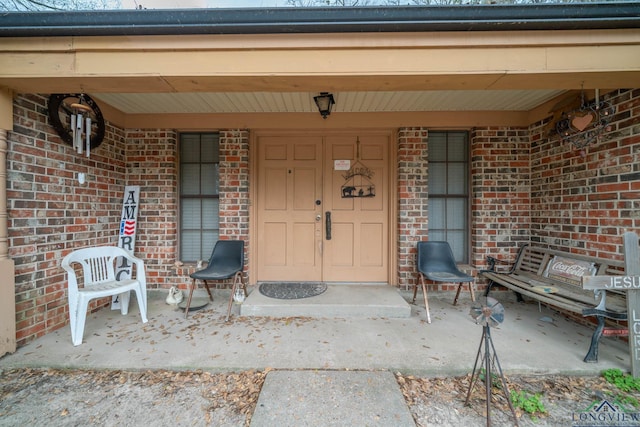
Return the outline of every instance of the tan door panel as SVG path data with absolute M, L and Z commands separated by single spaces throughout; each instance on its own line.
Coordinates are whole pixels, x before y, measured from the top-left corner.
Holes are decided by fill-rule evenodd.
M 331 282 L 388 282 L 388 164 L 389 137 L 385 135 L 369 135 L 360 137 L 350 136 L 328 137 L 325 142 L 326 147 L 325 172 L 324 205 L 325 212 L 331 212 L 331 240 L 325 240 L 324 247 L 323 280 Z M 374 174 L 369 178 L 365 179 L 357 177 L 350 180 L 345 178 L 347 171 L 334 169 L 335 160 L 349 160 L 352 168 L 362 168 L 371 170 Z M 352 192 L 346 193 L 344 187 L 352 184 L 357 188 Z M 370 192 L 376 194 L 371 197 L 364 197 Z
M 257 212 L 258 230 L 258 281 L 321 281 L 321 266 L 320 251 L 316 243 L 321 233 L 321 223 L 316 219 L 322 208 L 314 203 L 321 197 L 322 149 L 322 138 L 296 137 L 261 137 L 258 141 L 258 174 L 257 187 L 258 208 Z

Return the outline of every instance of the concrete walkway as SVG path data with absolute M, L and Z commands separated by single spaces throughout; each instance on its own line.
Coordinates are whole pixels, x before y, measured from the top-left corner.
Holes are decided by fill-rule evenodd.
M 72 345 L 68 326 L 49 334 L 0 359 L 0 369 L 23 367 L 144 370 L 149 369 L 228 371 L 271 368 L 260 396 L 253 425 L 309 425 L 295 417 L 303 407 L 305 413 L 324 413 L 323 425 L 331 425 L 331 415 L 349 410 L 359 417 L 358 410 L 385 421 L 376 424 L 372 418 L 370 425 L 404 425 L 408 411 L 391 403 L 402 399 L 393 372 L 429 376 L 464 375 L 472 371 L 482 334 L 482 327 L 475 324 L 469 316 L 470 303 L 468 293 L 462 296 L 458 306 L 452 306 L 453 295 L 432 293 L 430 297 L 432 324 L 426 324 L 424 307 L 411 304 L 411 316 L 406 318 L 386 318 L 341 317 L 323 318 L 299 317 L 237 317 L 240 307 L 234 306 L 231 321 L 225 322 L 229 291 L 214 291 L 215 301 L 200 311 L 192 312 L 187 320 L 184 314 L 163 302 L 167 292 L 149 292 L 148 324 L 142 324 L 134 300 L 127 316 L 105 309 L 88 317 L 83 344 L 77 347 Z M 606 337 L 601 341 L 598 364 L 586 364 L 582 360 L 589 347 L 592 329 L 575 323 L 536 303 L 520 304 L 515 302 L 511 293 L 494 294 L 505 306 L 505 322 L 490 331 L 504 373 L 595 375 L 608 368 L 630 369 L 629 345 L 621 340 Z M 400 293 L 406 301 L 410 301 L 410 291 Z M 388 417 L 394 417 L 394 424 L 387 423 Z M 386 410 L 376 413 L 375 406 Z M 322 403 L 311 408 L 311 402 Z M 309 399 L 320 394 L 321 399 Z
M 283 427 L 318 426 L 330 427 L 359 426 L 376 426 L 413 427 L 415 423 L 393 374 L 386 371 L 272 371 L 266 378 L 251 420 L 251 427 L 275 426 Z

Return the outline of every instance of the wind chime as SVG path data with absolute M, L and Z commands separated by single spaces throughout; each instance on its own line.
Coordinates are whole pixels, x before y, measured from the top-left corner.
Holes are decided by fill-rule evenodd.
M 97 104 L 90 96 L 83 93 L 76 94 L 51 94 L 49 100 L 49 106 L 48 110 L 50 123 L 63 141 L 71 146 L 79 154 L 84 154 L 89 157 L 90 151 L 96 148 L 102 143 L 105 133 L 105 123 L 104 118 Z
M 90 157 L 91 141 L 91 132 L 92 120 L 89 113 L 93 111 L 88 105 L 82 104 L 83 99 L 82 94 L 77 103 L 73 103 L 69 106 L 72 108 L 72 113 L 70 116 L 70 127 L 72 135 L 72 145 L 78 154 L 82 154 L 85 149 L 87 159 Z

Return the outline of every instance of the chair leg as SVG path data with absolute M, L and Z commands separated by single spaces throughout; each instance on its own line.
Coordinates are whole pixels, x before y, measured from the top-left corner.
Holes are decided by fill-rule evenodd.
M 196 279 L 193 279 L 191 287 L 185 308 L 185 319 L 189 318 L 188 317 L 189 310 L 192 299 L 193 292 L 195 287 L 196 287 Z
M 430 311 L 429 308 L 427 294 L 426 286 L 423 282 L 422 288 L 423 286 L 423 291 L 425 306 L 426 309 L 427 323 L 431 323 Z
M 475 292 L 474 290 L 475 284 L 474 280 L 473 282 L 467 282 L 469 287 L 470 294 L 472 302 L 475 302 Z M 458 286 L 455 298 L 454 299 L 453 306 L 457 305 L 457 304 L 461 290 L 465 283 L 466 282 L 460 282 Z
M 127 291 L 120 294 L 119 293 L 120 309 L 122 315 L 126 315 L 128 314 L 130 299 L 130 291 Z
M 422 275 L 420 275 L 420 283 L 422 287 L 425 306 L 426 312 L 427 323 L 431 324 L 431 320 L 429 308 L 427 293 L 426 285 L 424 279 Z
M 148 322 L 147 313 L 147 309 L 146 298 L 145 300 L 143 293 L 147 291 L 141 287 L 143 286 L 139 286 L 139 287 L 135 289 L 137 299 L 140 313 L 143 324 Z
M 80 297 L 77 303 L 76 312 L 72 314 L 75 318 L 75 325 L 72 325 L 72 341 L 74 346 L 78 346 L 82 344 L 87 312 L 88 308 L 88 301 L 84 298 Z
M 414 282 L 413 292 L 414 290 L 413 295 L 412 304 L 414 304 L 416 299 L 418 287 L 420 285 L 416 282 L 415 284 Z
M 213 301 L 213 297 L 207 281 L 208 280 L 203 280 L 205 285 L 205 287 L 208 293 L 210 301 Z
M 457 304 L 461 290 L 461 289 L 464 284 L 464 282 L 460 282 L 457 288 L 457 291 L 455 296 L 453 304 L 454 306 L 457 305 Z
M 475 296 L 475 280 L 470 282 L 469 283 L 469 289 L 471 296 L 472 303 L 476 301 Z
M 241 272 L 237 272 L 234 277 L 232 286 L 231 293 L 228 304 L 228 309 L 226 319 L 225 321 L 228 321 L 230 316 L 232 304 L 233 304 L 233 298 L 239 281 L 241 287 L 244 290 L 245 298 L 247 295 L 246 287 L 242 281 L 242 274 Z

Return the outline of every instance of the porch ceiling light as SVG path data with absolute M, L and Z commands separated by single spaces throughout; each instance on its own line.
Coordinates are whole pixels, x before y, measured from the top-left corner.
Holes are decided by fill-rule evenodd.
M 321 92 L 320 95 L 314 97 L 314 100 L 323 119 L 326 119 L 328 115 L 330 115 L 332 108 L 335 103 L 334 97 L 331 93 L 325 92 Z

